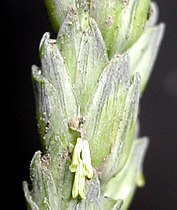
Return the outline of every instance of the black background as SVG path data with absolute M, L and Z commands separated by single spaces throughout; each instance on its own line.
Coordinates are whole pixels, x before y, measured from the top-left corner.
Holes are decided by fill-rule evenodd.
M 1 50 L 1 81 L 2 87 L 1 92 L 1 96 L 4 113 L 1 115 L 6 117 L 3 123 L 4 127 L 1 134 L 5 134 L 1 141 L 1 152 L 3 156 L 1 160 L 1 175 L 6 176 L 1 181 L 4 187 L 5 205 L 5 209 L 26 210 L 25 200 L 23 195 L 22 184 L 22 180 L 29 180 L 29 165 L 34 152 L 40 148 L 35 117 L 35 104 L 31 79 L 31 64 L 40 65 L 38 54 L 38 48 L 40 40 L 44 32 L 49 31 L 52 35 L 52 30 L 44 4 L 43 0 L 7 0 L 1 2 Z M 129 210 L 177 210 L 177 53 L 177 0 L 157 0 L 160 10 L 159 22 L 164 22 L 166 25 L 166 31 L 154 69 L 145 92 L 141 100 L 140 109 L 141 135 L 147 135 L 150 139 L 150 145 L 148 149 L 144 164 L 144 171 L 146 179 L 146 188 L 138 189 L 131 206 Z M 8 100 L 5 99 L 8 94 Z

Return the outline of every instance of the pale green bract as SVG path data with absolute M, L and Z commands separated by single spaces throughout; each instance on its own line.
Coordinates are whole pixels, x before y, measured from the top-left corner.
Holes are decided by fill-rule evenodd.
M 157 4 L 148 0 L 109 0 L 92 0 L 88 1 L 80 0 L 45 0 L 49 15 L 54 28 L 57 34 L 55 39 L 50 39 L 50 33 L 46 32 L 42 37 L 39 47 L 41 67 L 32 66 L 32 79 L 36 101 L 36 114 L 39 134 L 42 146 L 42 151 L 36 151 L 30 165 L 30 173 L 31 183 L 23 182 L 23 187 L 28 209 L 35 210 L 124 210 L 128 209 L 137 187 L 144 185 L 143 172 L 143 162 L 149 142 L 148 137 L 139 137 L 139 123 L 138 119 L 140 98 L 146 86 L 157 56 L 164 32 L 164 23 L 157 24 L 158 14 Z

